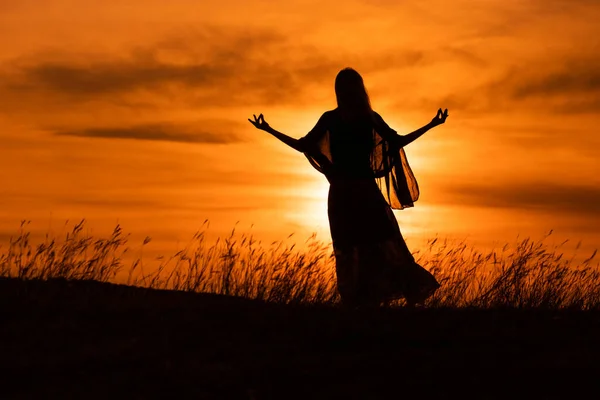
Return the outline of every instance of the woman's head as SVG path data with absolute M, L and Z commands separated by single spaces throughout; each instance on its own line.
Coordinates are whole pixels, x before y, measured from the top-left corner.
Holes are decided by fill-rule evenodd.
M 351 68 L 345 68 L 338 73 L 335 82 L 335 90 L 338 107 L 344 116 L 351 118 L 358 117 L 370 116 L 372 111 L 368 94 L 361 76 L 357 71 Z

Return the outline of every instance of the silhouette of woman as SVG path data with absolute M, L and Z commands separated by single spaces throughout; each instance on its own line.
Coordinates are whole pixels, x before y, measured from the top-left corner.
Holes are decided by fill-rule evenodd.
M 325 175 L 330 184 L 328 200 L 328 214 L 336 264 L 337 286 L 343 303 L 352 306 L 374 306 L 390 300 L 404 298 L 409 305 L 422 303 L 440 286 L 432 274 L 416 263 L 403 238 L 392 210 L 412 207 L 419 195 L 419 189 L 404 152 L 403 147 L 414 141 L 430 129 L 445 122 L 449 112 L 440 109 L 430 123 L 407 135 L 398 135 L 371 107 L 369 98 L 360 73 L 348 67 L 339 72 L 334 83 L 338 107 L 323 114 L 313 129 L 301 139 L 295 139 L 271 128 L 262 115 L 248 120 L 257 128 L 269 133 L 306 156 L 313 167 Z

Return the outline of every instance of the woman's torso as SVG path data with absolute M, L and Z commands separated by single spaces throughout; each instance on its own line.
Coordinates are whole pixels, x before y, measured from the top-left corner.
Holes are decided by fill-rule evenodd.
M 352 120 L 345 120 L 341 115 L 338 108 L 331 113 L 328 126 L 331 156 L 333 166 L 335 173 L 333 179 L 356 179 L 373 178 L 373 173 L 370 158 L 373 147 L 373 123 L 371 118 L 359 118 Z

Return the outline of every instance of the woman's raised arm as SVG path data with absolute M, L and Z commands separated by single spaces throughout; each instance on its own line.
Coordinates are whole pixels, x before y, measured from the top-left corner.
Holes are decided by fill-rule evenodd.
M 303 150 L 300 141 L 275 130 L 264 120 L 263 113 L 258 116 L 254 115 L 254 120 L 248 119 L 256 128 L 265 131 L 269 133 L 290 147 L 298 151 L 302 152 Z
M 271 134 L 290 147 L 300 152 L 306 153 L 313 152 L 317 143 L 326 131 L 326 117 L 329 113 L 324 113 L 318 121 L 313 129 L 300 139 L 295 139 L 273 129 L 269 125 L 264 119 L 263 115 L 261 113 L 257 118 L 254 114 L 254 120 L 248 119 L 257 129 L 263 130 Z
M 411 143 L 432 128 L 445 123 L 446 119 L 448 116 L 448 110 L 442 111 L 441 107 L 435 116 L 430 123 L 406 135 L 402 135 L 403 147 Z
M 398 135 L 395 130 L 389 127 L 378 114 L 375 113 L 377 120 L 381 127 L 381 133 L 384 137 L 384 139 L 396 144 L 400 147 L 403 147 L 411 143 L 432 128 L 444 123 L 448 115 L 448 109 L 444 111 L 440 108 L 435 116 L 430 123 L 406 135 Z

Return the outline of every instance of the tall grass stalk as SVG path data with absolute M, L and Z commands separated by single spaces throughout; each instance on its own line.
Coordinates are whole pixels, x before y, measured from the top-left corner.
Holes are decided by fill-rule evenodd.
M 0 247 L 0 278 L 41 279 L 62 278 L 70 280 L 95 280 L 103 282 L 120 282 L 135 286 L 230 295 L 281 303 L 333 304 L 338 302 L 335 279 L 335 263 L 330 245 L 317 240 L 315 235 L 310 236 L 302 249 L 284 240 L 267 244 L 257 241 L 253 236 L 232 230 L 228 236 L 209 243 L 206 238 L 206 228 L 194 234 L 188 245 L 170 257 L 160 257 L 150 269 L 141 256 L 126 266 L 123 257 L 128 251 L 128 237 L 118 225 L 107 238 L 95 238 L 84 232 L 85 221 L 81 221 L 60 239 L 46 235 L 42 243 L 32 244 L 26 223 L 22 223 L 19 231 L 5 247 Z M 600 308 L 600 265 L 594 263 L 596 253 L 578 264 L 572 258 L 565 258 L 560 246 L 550 247 L 545 238 L 537 241 L 526 238 L 498 249 L 482 252 L 464 242 L 435 239 L 428 241 L 426 247 L 414 253 L 416 260 L 435 275 L 443 286 L 426 302 L 428 307 L 452 307 L 591 310 Z M 142 248 L 152 240 L 148 237 L 142 242 Z

